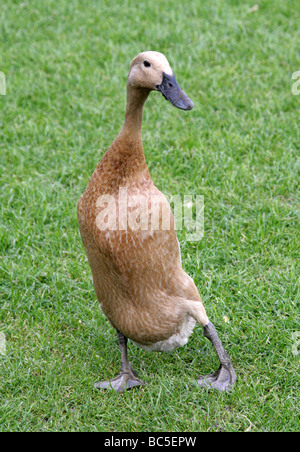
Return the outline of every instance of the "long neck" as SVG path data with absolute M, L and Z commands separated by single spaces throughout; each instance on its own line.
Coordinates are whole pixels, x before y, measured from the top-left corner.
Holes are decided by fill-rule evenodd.
M 136 182 L 141 178 L 146 178 L 151 179 L 144 154 L 141 131 L 142 127 L 143 106 L 149 94 L 149 90 L 132 88 L 131 86 L 127 86 L 127 104 L 124 124 L 120 132 L 106 153 L 99 165 L 97 172 L 101 172 L 102 185 L 117 187 L 129 180 L 135 180 Z
M 127 103 L 126 108 L 125 119 L 124 124 L 119 135 L 123 137 L 128 136 L 133 139 L 142 140 L 142 126 L 143 110 L 144 104 L 148 97 L 150 91 L 146 89 L 134 88 L 127 84 Z

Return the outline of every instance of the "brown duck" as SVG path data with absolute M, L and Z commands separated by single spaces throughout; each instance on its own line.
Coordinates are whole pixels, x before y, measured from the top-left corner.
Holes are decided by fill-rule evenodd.
M 204 329 L 204 335 L 212 342 L 221 363 L 217 371 L 197 381 L 200 386 L 213 387 L 219 390 L 228 390 L 235 384 L 236 376 L 229 358 L 220 341 L 213 325 L 209 320 L 194 282 L 182 269 L 180 250 L 176 234 L 173 215 L 165 196 L 154 186 L 145 159 L 141 136 L 143 107 L 151 91 L 158 91 L 178 109 L 191 110 L 194 104 L 180 88 L 165 56 L 157 51 L 142 52 L 132 61 L 127 82 L 127 104 L 124 125 L 95 170 L 78 204 L 78 217 L 81 236 L 92 272 L 95 290 L 103 312 L 117 332 L 121 353 L 122 370 L 120 374 L 112 380 L 99 383 L 95 386 L 103 389 L 112 388 L 119 392 L 145 383 L 137 378 L 128 360 L 127 351 L 127 338 L 146 350 L 169 351 L 186 343 L 197 321 Z

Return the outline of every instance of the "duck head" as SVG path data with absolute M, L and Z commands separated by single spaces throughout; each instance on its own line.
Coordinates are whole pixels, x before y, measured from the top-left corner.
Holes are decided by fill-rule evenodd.
M 135 57 L 131 64 L 128 79 L 128 85 L 134 88 L 140 88 L 150 90 L 159 91 L 171 104 L 180 109 L 185 110 L 191 110 L 194 105 L 190 98 L 182 91 L 176 79 L 168 61 L 165 56 L 161 53 L 153 51 L 148 51 L 141 53 Z

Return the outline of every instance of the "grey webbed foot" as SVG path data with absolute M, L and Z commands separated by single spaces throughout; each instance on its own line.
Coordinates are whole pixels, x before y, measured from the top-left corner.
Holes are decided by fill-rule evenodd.
M 220 391 L 229 391 L 234 385 L 236 381 L 236 375 L 234 370 L 231 364 L 227 365 L 220 365 L 219 369 L 212 374 L 205 376 L 201 376 L 198 380 L 198 386 L 203 387 L 210 389 L 216 389 Z
M 227 354 L 222 345 L 215 328 L 210 321 L 208 324 L 204 326 L 204 333 L 205 337 L 209 339 L 213 345 L 217 353 L 218 357 L 220 361 L 220 365 L 217 371 L 207 376 L 201 377 L 198 380 L 198 385 L 201 387 L 212 388 L 216 389 L 220 391 L 230 391 L 235 384 L 237 377 L 229 358 Z
M 121 372 L 120 375 L 109 381 L 105 381 L 95 384 L 94 387 L 98 389 L 113 389 L 117 392 L 120 393 L 124 391 L 125 389 L 127 390 L 137 386 L 142 386 L 147 384 L 143 381 L 139 379 L 131 372 Z
M 127 350 L 127 338 L 121 333 L 117 329 L 117 335 L 119 343 L 121 353 L 121 357 L 122 369 L 119 375 L 113 379 L 109 381 L 105 381 L 95 384 L 94 387 L 98 389 L 113 389 L 119 393 L 137 386 L 142 386 L 148 384 L 143 381 L 137 378 L 136 373 L 133 369 L 128 359 Z

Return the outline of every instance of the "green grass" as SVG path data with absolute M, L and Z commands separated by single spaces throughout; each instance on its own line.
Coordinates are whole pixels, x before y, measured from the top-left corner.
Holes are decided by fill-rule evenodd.
M 6 334 L 7 352 L 0 359 L 0 431 L 253 431 L 299 431 L 299 355 L 293 354 L 293 333 L 299 332 L 300 148 L 300 96 L 292 95 L 292 73 L 300 69 L 299 42 L 300 7 L 297 0 L 258 1 L 259 11 L 249 12 L 254 3 L 235 0 L 193 1 L 189 3 L 172 0 L 131 2 L 67 0 L 42 2 L 2 0 L 0 30 L 0 70 L 6 74 L 8 95 L 0 97 L 1 202 L 0 211 L 1 281 L 0 332 Z M 184 268 L 194 279 L 202 295 L 210 319 L 214 322 L 234 364 L 238 377 L 236 388 L 230 395 L 200 390 L 196 384 L 197 376 L 215 370 L 217 359 L 200 328 L 196 328 L 187 346 L 170 354 L 150 354 L 130 345 L 131 362 L 150 385 L 121 395 L 94 390 L 92 383 L 115 376 L 119 368 L 119 352 L 114 332 L 100 311 L 93 288 L 90 271 L 78 230 L 75 206 L 95 167 L 121 127 L 125 108 L 125 84 L 130 61 L 138 52 L 151 49 L 165 53 L 174 69 L 179 82 L 195 103 L 194 111 L 185 113 L 175 109 L 156 93 L 151 95 L 145 109 L 143 132 L 146 157 L 155 185 L 166 194 L 202 194 L 205 198 L 205 236 L 199 244 L 186 242 L 184 230 L 179 234 Z

